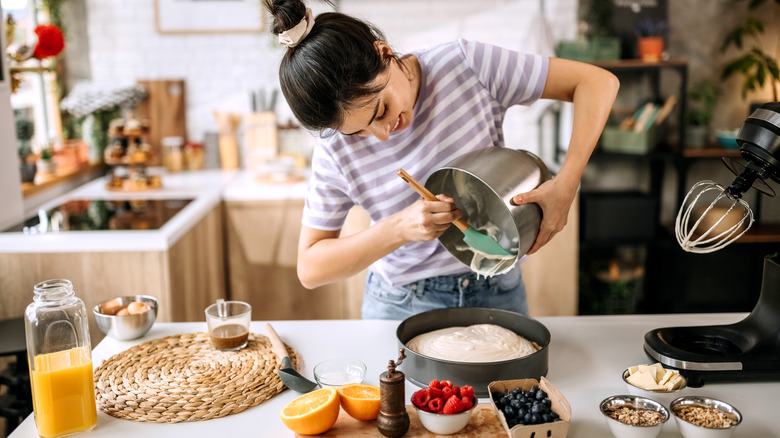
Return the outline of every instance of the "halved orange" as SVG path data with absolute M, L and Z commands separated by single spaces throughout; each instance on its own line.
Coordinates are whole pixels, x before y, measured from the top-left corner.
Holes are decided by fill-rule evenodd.
M 342 408 L 353 418 L 363 421 L 373 420 L 377 418 L 380 410 L 380 388 L 375 386 L 361 383 L 344 384 L 338 388 Z
M 340 410 L 339 395 L 335 387 L 327 387 L 300 396 L 286 405 L 280 413 L 281 420 L 290 430 L 303 435 L 314 435 L 323 433 L 333 427 L 338 417 Z

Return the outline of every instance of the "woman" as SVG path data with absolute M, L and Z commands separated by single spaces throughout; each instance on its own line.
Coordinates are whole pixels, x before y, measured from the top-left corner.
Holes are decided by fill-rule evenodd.
M 503 147 L 502 122 L 508 106 L 528 105 L 541 98 L 573 102 L 573 128 L 569 149 L 557 177 L 526 193 L 519 193 L 512 199 L 515 204 L 537 203 L 544 213 L 539 236 L 528 254 L 534 253 L 563 228 L 584 169 L 606 121 L 620 84 L 613 74 L 590 65 L 536 55 L 524 55 L 506 49 L 470 41 L 460 40 L 401 56 L 392 50 L 377 27 L 341 13 L 323 13 L 314 18 L 301 0 L 263 0 L 273 18 L 272 31 L 288 49 L 280 65 L 280 85 L 291 110 L 305 128 L 323 133 L 312 157 L 312 173 L 299 242 L 298 275 L 303 286 L 312 288 L 346 278 L 368 268 L 361 317 L 401 319 L 429 309 L 459 306 L 501 308 L 527 314 L 527 304 L 520 269 L 490 278 L 480 278 L 452 255 L 436 240 L 462 213 L 454 207 L 453 199 L 440 193 L 437 201 L 423 201 L 395 172 L 401 167 L 421 182 L 448 161 L 464 153 L 487 147 Z M 339 236 L 349 208 L 359 204 L 371 217 L 371 226 L 351 236 Z

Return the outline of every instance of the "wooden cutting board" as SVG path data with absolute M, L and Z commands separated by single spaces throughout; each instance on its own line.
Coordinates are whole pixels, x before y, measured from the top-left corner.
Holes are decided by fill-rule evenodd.
M 451 437 L 488 438 L 502 437 L 507 435 L 489 403 L 479 403 L 476 408 L 467 426 L 461 432 L 447 436 Z M 377 429 L 375 421 L 361 421 L 353 419 L 342 408 L 338 420 L 332 428 L 323 434 L 315 436 L 322 437 L 370 437 L 385 438 Z M 421 438 L 432 438 L 441 436 L 428 431 L 422 425 L 413 406 L 407 404 L 406 408 L 410 418 L 410 427 L 404 437 Z M 304 438 L 309 436 L 296 435 L 296 437 Z
M 139 102 L 135 110 L 135 116 L 140 119 L 148 119 L 150 124 L 149 134 L 146 139 L 150 144 L 155 154 L 154 166 L 162 163 L 162 137 L 181 137 L 186 140 L 186 119 L 185 80 L 138 80 L 138 84 L 144 86 L 148 94 L 147 98 Z

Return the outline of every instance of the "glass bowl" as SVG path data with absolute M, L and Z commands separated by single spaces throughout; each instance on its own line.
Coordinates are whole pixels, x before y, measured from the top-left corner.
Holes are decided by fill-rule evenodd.
M 328 386 L 339 386 L 350 383 L 363 383 L 366 373 L 366 365 L 359 360 L 348 358 L 337 358 L 321 362 L 314 367 L 314 377 L 318 384 L 323 387 Z

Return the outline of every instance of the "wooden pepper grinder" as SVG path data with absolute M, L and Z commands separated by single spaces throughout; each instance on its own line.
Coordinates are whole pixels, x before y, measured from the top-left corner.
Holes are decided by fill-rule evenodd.
M 380 375 L 380 412 L 376 422 L 378 429 L 382 435 L 392 438 L 402 437 L 408 431 L 410 424 L 409 416 L 406 410 L 405 401 L 405 378 L 404 373 L 395 369 L 403 362 L 405 349 L 400 349 L 400 356 L 397 361 L 389 360 L 388 370 Z

